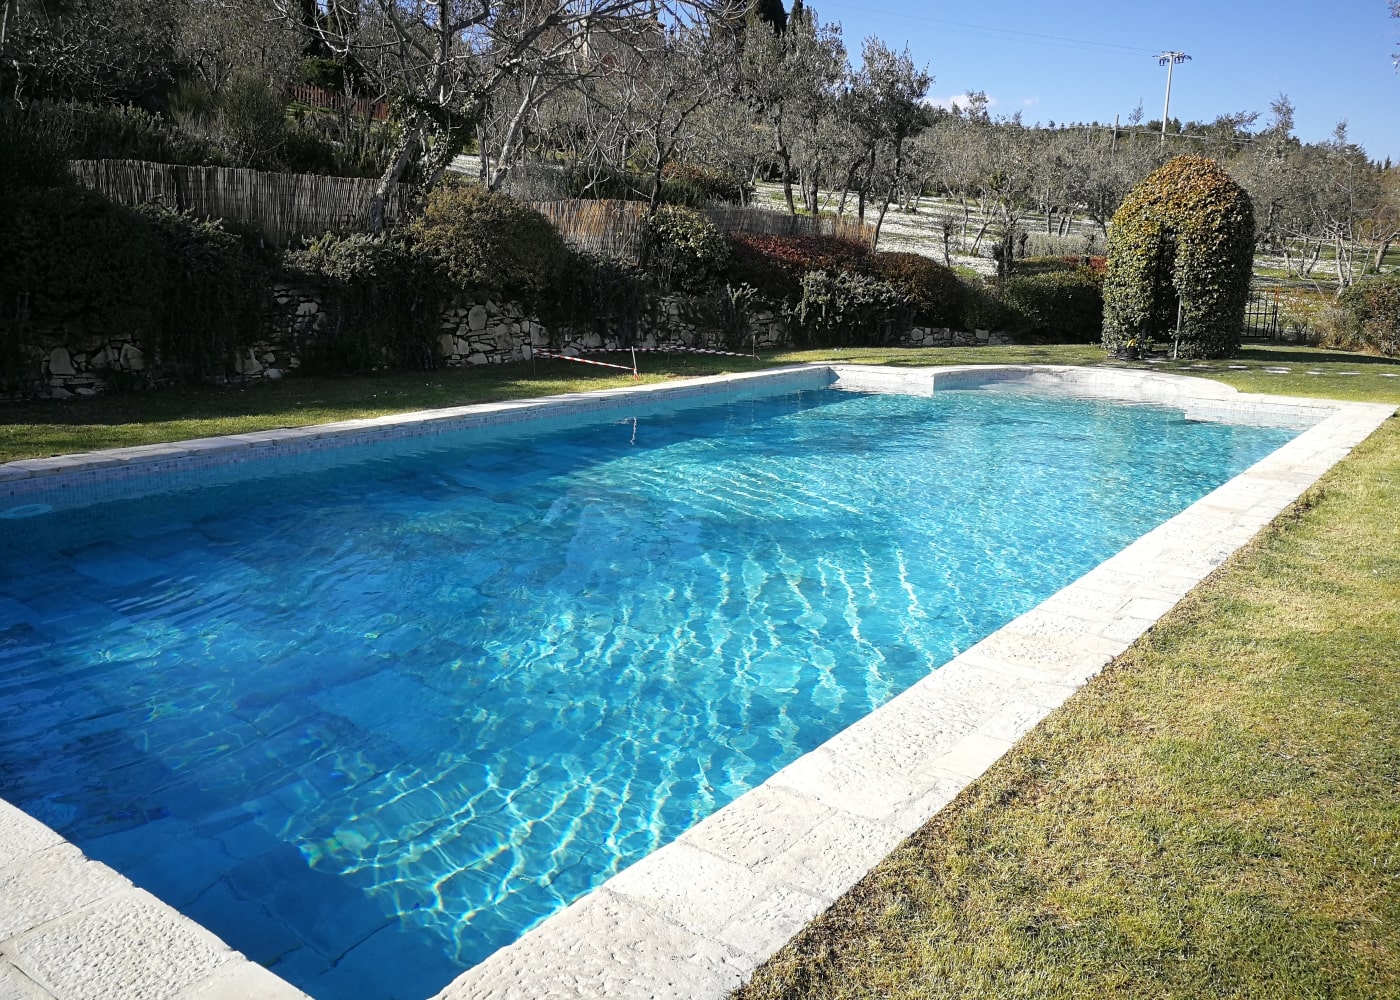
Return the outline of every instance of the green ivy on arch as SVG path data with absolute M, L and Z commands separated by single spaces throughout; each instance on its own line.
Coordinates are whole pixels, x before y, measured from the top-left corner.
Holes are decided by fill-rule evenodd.
M 1112 220 L 1104 292 L 1103 343 L 1111 351 L 1144 349 L 1154 341 L 1175 342 L 1179 307 L 1181 313 L 1179 356 L 1190 358 L 1218 358 L 1232 355 L 1238 349 L 1252 270 L 1255 228 L 1253 206 L 1247 193 L 1213 159 L 1197 156 L 1179 156 L 1152 173 L 1131 192 Z

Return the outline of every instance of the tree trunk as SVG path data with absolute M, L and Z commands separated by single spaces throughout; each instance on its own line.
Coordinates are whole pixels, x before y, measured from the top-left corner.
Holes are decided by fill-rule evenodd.
M 791 216 L 796 217 L 797 213 L 794 200 L 793 189 L 793 175 L 790 152 L 785 141 L 780 122 L 775 131 L 776 149 L 781 165 L 784 197 Z
M 371 232 L 375 234 L 381 233 L 385 226 L 385 210 L 389 193 L 394 185 L 401 183 L 416 155 L 421 144 L 422 128 L 421 124 L 416 118 L 404 131 L 400 139 L 393 158 L 381 177 L 369 207 L 369 223 Z
M 1396 239 L 1396 234 L 1392 235 L 1381 240 L 1377 246 L 1373 261 L 1374 269 L 1378 275 L 1381 271 L 1384 257 Z

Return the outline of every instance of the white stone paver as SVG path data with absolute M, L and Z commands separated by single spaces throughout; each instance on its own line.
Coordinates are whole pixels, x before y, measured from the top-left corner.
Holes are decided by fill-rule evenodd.
M 88 859 L 50 828 L 0 800 L 0 1000 L 241 1000 L 305 1000 L 304 994 L 254 964 L 213 935 L 102 864 Z
M 1033 728 L 1395 411 L 1394 407 L 1239 394 L 1218 382 L 1148 372 L 1021 366 L 914 369 L 809 367 L 383 418 L 0 466 L 0 513 L 69 486 L 76 504 L 115 487 L 133 489 L 202 468 L 236 465 L 268 456 L 480 426 L 636 408 L 638 395 L 662 403 L 789 383 L 863 389 L 922 394 L 1016 379 L 1075 393 L 1178 405 L 1194 418 L 1317 423 L 1288 444 L 838 735 L 464 974 L 438 994 L 442 1000 L 721 998 Z M 0 801 L 0 1000 L 289 1000 L 303 995 L 105 867 L 85 859 L 48 828 Z

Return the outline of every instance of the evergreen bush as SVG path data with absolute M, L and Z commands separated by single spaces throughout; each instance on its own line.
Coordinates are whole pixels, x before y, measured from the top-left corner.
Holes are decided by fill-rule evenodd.
M 646 273 L 615 258 L 584 252 L 576 252 L 552 289 L 537 300 L 539 317 L 555 338 L 566 332 L 594 332 L 605 338 L 614 338 L 621 344 L 634 344 L 643 319 L 650 314 L 656 303 L 658 288 Z
M 801 283 L 802 293 L 797 303 L 785 311 L 797 347 L 876 346 L 892 342 L 900 333 L 908 330 L 913 311 L 910 301 L 890 283 L 867 275 L 841 271 L 814 270 L 804 274 Z
M 1400 356 L 1400 275 L 1363 280 L 1346 288 L 1337 301 L 1341 327 L 1334 339 L 1337 346 L 1374 352 L 1390 357 Z
M 1087 269 L 1073 268 L 1026 274 L 1014 274 L 1002 283 L 1000 298 L 1010 315 L 1010 323 L 1017 331 L 1058 342 L 1091 343 L 1102 338 L 1103 300 L 1101 284 Z
M 757 233 L 733 233 L 729 235 L 731 253 L 727 279 L 733 286 L 746 284 L 754 288 L 760 297 L 774 305 L 797 302 L 803 295 L 802 280 L 807 272 L 822 270 L 834 272 L 864 274 L 870 269 L 870 248 L 862 242 L 831 237 L 811 236 L 781 236 Z
M 448 285 L 465 292 L 479 291 L 534 297 L 554 286 L 574 257 L 554 226 L 539 212 L 515 200 L 474 185 L 439 186 L 430 195 L 423 212 L 409 227 L 409 237 Z
M 730 249 L 723 233 L 705 216 L 691 209 L 675 206 L 661 206 L 647 223 L 647 250 L 644 256 L 648 268 L 663 289 L 699 294 L 710 290 L 722 276 L 728 263 Z
M 28 338 L 31 332 L 53 328 L 112 336 L 129 335 L 142 345 L 158 341 L 164 314 L 164 257 L 157 233 L 138 212 L 112 203 L 96 194 L 79 189 L 38 188 L 11 194 L 6 200 L 8 210 L 0 218 L 0 243 L 9 258 L 0 272 L 0 316 L 7 338 Z
M 899 290 L 911 302 L 916 322 L 925 326 L 952 328 L 960 325 L 968 298 L 968 289 L 960 278 L 949 268 L 919 254 L 899 252 L 880 252 L 870 258 L 871 271 Z
M 1191 358 L 1217 358 L 1231 355 L 1238 349 L 1252 270 L 1254 243 L 1254 212 L 1248 195 L 1215 161 L 1199 156 L 1179 156 L 1152 173 L 1130 193 L 1114 217 L 1110 230 L 1108 261 L 1104 287 L 1103 343 L 1110 350 L 1145 347 L 1153 341 L 1174 339 L 1180 305 L 1181 327 L 1179 355 Z
M 700 164 L 677 162 L 663 166 L 662 177 L 661 200 L 668 204 L 699 208 L 717 203 L 744 204 L 752 193 L 752 188 L 736 179 L 730 173 Z
M 0 338 L 4 355 L 13 362 L 22 346 L 33 346 L 43 331 L 63 331 L 73 346 L 129 337 L 145 354 L 150 378 L 194 379 L 224 373 L 234 353 L 256 335 L 267 303 L 271 261 L 255 240 L 216 221 L 199 220 L 156 207 L 131 209 L 116 205 L 97 194 L 77 189 L 43 188 L 13 194 L 0 221 L 0 242 L 10 254 L 7 268 L 0 268 Z M 37 372 L 10 370 L 9 381 L 29 379 Z
M 153 352 L 163 375 L 186 381 L 226 372 L 234 353 L 252 342 L 271 302 L 270 287 L 275 261 L 254 232 L 221 220 L 201 219 L 155 205 L 146 205 L 136 209 L 154 230 L 163 254 L 163 292 L 155 339 L 143 346 Z
M 94 105 L 33 102 L 25 112 L 34 126 L 52 136 L 67 159 L 132 159 L 191 166 L 228 166 L 234 163 L 213 139 L 182 129 L 171 121 L 131 105 Z
M 0 203 L 6 192 L 35 187 L 56 187 L 67 183 L 64 151 L 52 125 L 25 113 L 7 101 L 0 101 L 0 179 Z
M 319 289 L 323 315 L 295 344 L 304 371 L 352 373 L 380 368 L 432 368 L 437 366 L 441 284 L 429 260 L 419 253 L 404 234 L 392 232 L 382 235 L 327 233 L 287 256 L 286 265 L 291 277 Z

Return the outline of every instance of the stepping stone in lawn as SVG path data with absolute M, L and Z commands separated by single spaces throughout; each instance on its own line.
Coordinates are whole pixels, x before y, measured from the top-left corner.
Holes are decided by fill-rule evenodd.
M 1291 369 L 1287 368 L 1266 368 L 1264 371 L 1271 374 L 1286 374 L 1291 373 Z

